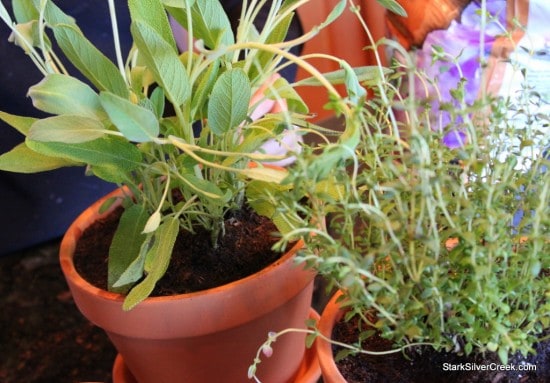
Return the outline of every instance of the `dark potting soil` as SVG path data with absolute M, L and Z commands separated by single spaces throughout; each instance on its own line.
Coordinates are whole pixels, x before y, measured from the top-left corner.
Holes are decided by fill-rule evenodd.
M 221 237 L 217 248 L 213 247 L 210 238 L 210 234 L 200 227 L 193 233 L 183 231 L 179 233 L 167 272 L 157 284 L 152 296 L 172 295 L 199 291 L 223 285 L 250 275 L 264 268 L 280 258 L 281 254 L 270 250 L 277 239 L 273 234 L 277 231 L 274 225 L 269 219 L 258 215 L 247 208 L 238 214 L 227 218 L 225 222 L 225 234 Z M 94 285 L 103 289 L 107 288 L 107 264 L 109 247 L 119 220 L 122 209 L 118 209 L 106 218 L 91 225 L 78 241 L 74 257 L 75 267 L 84 278 Z
M 492 353 L 481 355 L 460 356 L 454 353 L 437 352 L 431 347 L 420 347 L 408 349 L 405 357 L 402 352 L 381 356 L 374 356 L 362 354 L 348 356 L 336 362 L 337 366 L 348 383 L 443 383 L 545 383 L 550 382 L 550 339 L 538 344 L 536 348 L 537 354 L 524 357 L 519 353 L 511 357 L 508 363 L 509 368 L 515 367 L 515 371 L 502 371 L 498 370 L 480 371 L 477 366 L 486 366 L 500 368 L 504 367 L 496 354 Z M 357 337 L 357 328 L 356 323 L 353 319 L 348 322 L 341 320 L 334 327 L 332 336 L 334 340 L 350 344 L 356 343 Z M 362 344 L 365 349 L 375 351 L 383 351 L 391 348 L 393 343 L 375 334 Z M 536 371 L 520 371 L 521 366 L 528 364 L 536 366 Z M 333 346 L 333 353 L 338 353 L 340 348 Z M 459 372 L 460 366 L 465 370 Z

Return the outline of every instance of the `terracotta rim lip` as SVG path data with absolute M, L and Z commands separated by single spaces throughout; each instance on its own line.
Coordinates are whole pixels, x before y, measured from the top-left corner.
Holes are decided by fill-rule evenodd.
M 327 382 L 336 383 L 345 383 L 346 381 L 338 369 L 333 356 L 331 343 L 319 337 L 315 340 L 315 345 L 318 355 L 318 359 L 324 378 L 330 378 Z M 337 302 L 343 294 L 341 290 L 338 290 L 326 305 L 322 313 L 318 324 L 318 328 L 322 335 L 332 340 L 332 333 L 335 323 L 345 314 Z
M 104 217 L 110 213 L 121 204 L 117 200 L 108 210 L 100 214 L 98 211 L 100 206 L 108 199 L 114 197 L 123 196 L 123 190 L 117 189 L 92 204 L 76 218 L 67 230 L 62 240 L 60 247 L 60 259 L 61 267 L 66 275 L 77 288 L 90 292 L 106 300 L 123 303 L 125 295 L 112 292 L 93 285 L 81 276 L 76 269 L 73 261 L 74 249 L 81 234 L 90 224 L 98 218 Z M 303 245 L 303 241 L 301 240 L 276 261 L 255 273 L 235 281 L 219 286 L 195 292 L 164 296 L 153 296 L 146 299 L 150 304 L 165 302 L 173 300 L 190 299 L 197 299 L 203 296 L 215 294 L 226 290 L 230 287 L 245 284 L 250 280 L 259 278 L 282 265 L 287 266 L 283 268 L 293 269 L 304 274 L 308 273 L 312 277 L 304 278 L 304 287 L 314 276 L 313 271 L 304 269 L 300 264 L 293 264 L 293 257 Z

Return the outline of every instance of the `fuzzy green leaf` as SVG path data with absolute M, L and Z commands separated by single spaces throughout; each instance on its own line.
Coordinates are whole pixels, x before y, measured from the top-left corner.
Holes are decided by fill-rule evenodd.
M 396 14 L 403 17 L 407 17 L 407 14 L 403 7 L 395 0 L 377 0 L 379 4 L 381 4 L 383 7 Z
M 112 122 L 117 128 L 128 140 L 136 142 L 146 142 L 154 140 L 159 134 L 159 123 L 154 113 L 150 110 L 132 103 L 126 99 L 120 97 L 108 92 L 102 92 L 99 97 L 101 104 L 109 116 Z
M 374 84 L 381 79 L 381 68 L 374 66 L 364 66 L 360 67 L 354 67 L 352 70 L 356 77 L 358 82 L 364 84 Z M 346 80 L 349 76 L 348 69 L 341 69 L 329 72 L 323 73 L 324 78 L 334 85 L 338 85 L 346 83 Z M 301 86 L 324 86 L 314 77 L 309 77 L 297 82 Z M 391 70 L 383 68 L 382 73 L 388 74 Z
M 29 88 L 28 94 L 31 98 L 34 106 L 38 109 L 51 114 L 68 114 L 94 118 L 100 120 L 106 119 L 106 115 L 101 106 L 99 101 L 99 97 L 88 85 L 73 77 L 61 74 L 50 74 L 37 84 Z
M 115 184 L 127 184 L 132 181 L 131 170 L 126 170 L 112 164 L 105 164 L 101 165 L 93 165 L 89 166 L 88 170 L 95 176 L 107 182 Z
M 231 27 L 231 24 L 224 10 L 219 1 L 205 0 L 194 0 L 191 9 L 191 15 L 193 24 L 191 29 L 187 24 L 187 16 L 184 4 L 179 8 L 168 7 L 169 11 L 180 24 L 188 30 L 192 30 L 194 38 L 203 40 L 205 45 L 211 49 L 215 49 L 220 45 L 228 46 L 234 43 L 234 38 Z
M 282 168 L 262 167 L 254 167 L 252 168 L 247 168 L 242 170 L 242 173 L 246 176 L 254 180 L 269 182 L 279 184 L 285 179 L 288 174 L 287 170 Z
M 45 3 L 44 17 L 48 25 L 65 24 L 73 26 L 77 28 L 75 20 L 72 16 L 70 16 L 63 12 L 55 3 L 51 1 L 37 0 L 33 0 L 34 6 L 38 11 L 41 7 L 41 3 Z
M 208 107 L 208 119 L 209 125 L 213 133 L 217 135 L 221 135 L 242 123 L 247 117 L 248 107 L 251 96 L 251 85 L 244 71 L 240 69 L 232 69 L 222 74 L 216 82 L 213 89 Z
M 340 2 L 334 6 L 334 7 L 327 17 L 326 20 L 318 27 L 323 28 L 330 24 L 338 18 L 339 18 L 346 8 L 347 4 L 347 0 L 340 0 Z
M 219 206 L 224 206 L 228 202 L 232 195 L 230 191 L 228 190 L 224 193 L 217 185 L 207 180 L 196 177 L 190 174 L 182 173 L 180 177 L 181 182 L 185 184 L 184 188 L 189 188 L 198 194 L 202 195 L 209 200 L 209 202 Z
M 203 108 L 209 95 L 214 85 L 219 72 L 219 65 L 215 63 L 209 67 L 205 72 L 201 73 L 199 79 L 194 83 L 196 84 L 193 88 L 192 100 L 191 105 L 191 110 L 194 116 L 197 116 L 204 111 L 200 108 Z
M 157 31 L 144 22 L 137 20 L 132 23 L 131 27 L 131 31 L 138 49 L 148 67 L 154 75 L 156 81 L 162 86 L 167 97 L 174 105 L 179 106 L 186 102 L 190 95 L 190 88 L 188 75 L 184 66 L 180 60 L 177 54 L 171 47 L 157 32 Z
M 58 158 L 46 156 L 36 152 L 28 148 L 25 143 L 21 143 L 10 151 L 0 155 L 0 170 L 21 173 L 34 173 L 51 170 L 67 166 L 75 165 L 74 162 L 69 161 Z
M 142 231 L 148 216 L 147 210 L 145 206 L 137 204 L 125 209 L 121 217 L 109 250 L 108 271 L 108 287 L 110 291 L 123 292 L 128 292 L 128 287 L 124 288 L 125 285 L 137 281 L 141 276 L 143 272 L 143 265 L 140 269 L 138 278 L 131 280 L 127 272 L 125 279 L 121 278 L 124 274 L 139 256 L 142 244 L 146 238 Z M 136 275 L 138 271 L 132 273 L 132 275 Z
M 54 32 L 56 40 L 73 65 L 94 84 L 99 91 L 107 90 L 122 97 L 127 98 L 129 94 L 127 86 L 124 79 L 115 64 L 104 55 L 74 26 L 62 24 L 54 25 Z
M 150 270 L 145 279 L 133 288 L 127 296 L 123 304 L 123 310 L 129 310 L 148 297 L 153 290 L 156 284 L 162 277 L 166 271 L 172 254 L 174 244 L 179 232 L 179 220 L 176 218 L 169 218 L 163 223 L 155 233 L 155 237 L 153 247 L 146 258 L 152 257 L 152 261 Z
M 21 116 L 19 116 L 3 112 L 0 111 L 0 119 L 12 127 L 19 131 L 23 135 L 27 136 L 32 124 L 38 120 L 37 118 Z
M 27 139 L 26 142 L 29 148 L 45 155 L 69 160 L 85 164 L 101 166 L 109 165 L 121 169 L 121 171 L 130 171 L 135 169 L 141 165 L 141 152 L 132 144 L 119 139 L 105 138 L 102 138 L 79 144 L 72 144 L 56 142 L 40 142 Z
M 32 20 L 37 20 L 39 16 L 39 12 L 33 4 L 33 0 L 21 0 L 17 1 L 12 1 L 13 12 L 17 23 L 24 23 L 28 22 Z M 1 4 L 0 7 L 4 7 Z
M 28 138 L 33 141 L 50 142 L 81 143 L 94 140 L 104 136 L 106 131 L 103 125 L 98 120 L 86 117 L 70 115 L 60 115 L 46 118 L 39 120 L 34 123 L 29 131 Z
M 138 20 L 143 22 L 156 31 L 157 35 L 162 38 L 173 51 L 177 53 L 177 47 L 168 18 L 161 1 L 159 0 L 129 0 L 128 3 L 131 17 L 134 21 Z

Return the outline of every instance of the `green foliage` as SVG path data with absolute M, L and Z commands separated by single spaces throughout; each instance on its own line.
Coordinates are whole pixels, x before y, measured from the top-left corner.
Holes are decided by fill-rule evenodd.
M 279 142 L 288 126 L 307 127 L 307 107 L 294 88 L 301 84 L 291 84 L 275 75 L 286 65 L 283 58 L 303 67 L 316 80 L 306 80 L 305 84 L 314 82 L 330 94 L 339 113 L 349 113 L 349 100 L 338 96 L 331 83 L 346 83 L 355 97 L 360 97 L 358 83 L 370 74 L 364 69 L 354 72 L 344 63 L 345 71 L 323 75 L 305 61 L 289 53 L 292 47 L 302 44 L 335 19 L 346 9 L 347 0 L 340 1 L 325 22 L 295 40 L 283 42 L 295 11 L 303 3 L 294 1 L 274 2 L 263 31 L 258 31 L 253 23 L 262 2 L 252 2 L 241 16 L 237 36 L 232 35 L 231 24 L 219 2 L 214 0 L 128 0 L 133 46 L 126 58 L 122 56 L 116 28 L 112 31 L 117 61 L 111 61 L 88 40 L 74 20 L 51 1 L 22 0 L 14 3 L 15 23 L 0 2 L 0 17 L 11 28 L 15 41 L 31 59 L 44 76 L 43 80 L 30 88 L 29 95 L 35 107 L 49 115 L 39 120 L 0 112 L 0 118 L 26 136 L 25 142 L 0 157 L 0 169 L 27 173 L 49 170 L 65 166 L 84 166 L 88 173 L 125 187 L 130 192 L 123 204 L 125 210 L 109 255 L 109 289 L 127 294 L 124 309 L 130 309 L 147 297 L 168 266 L 173 244 L 180 230 L 191 230 L 201 225 L 211 232 L 212 244 L 217 245 L 228 210 L 239 209 L 249 198 L 262 213 L 271 215 L 282 231 L 288 229 L 287 216 L 276 213 L 277 194 L 287 192 L 288 186 L 281 185 L 288 172 L 283 169 L 264 166 L 260 163 L 281 160 L 291 155 L 272 155 L 264 152 L 262 146 L 269 141 Z M 186 28 L 195 42 L 183 53 L 178 52 L 168 18 L 173 18 Z M 252 121 L 252 111 L 267 101 L 281 103 L 288 98 L 288 111 L 266 114 Z M 83 81 L 68 73 L 64 64 L 68 61 L 85 77 Z M 113 0 L 108 0 L 113 27 L 117 26 Z M 259 189 L 248 185 L 260 185 L 262 192 L 272 192 L 270 199 L 261 199 Z
M 550 160 L 541 154 L 550 144 L 543 132 L 548 128 L 547 115 L 536 113 L 539 97 L 530 97 L 530 88 L 524 88 L 525 93 L 507 98 L 486 96 L 469 106 L 464 100 L 464 82 L 453 92 L 452 119 L 448 126 L 435 125 L 442 110 L 451 110 L 449 105 L 433 111 L 427 101 L 401 91 L 409 79 L 416 77 L 429 82 L 416 67 L 399 64 L 371 89 L 373 95 L 345 119 L 346 131 L 338 140 L 313 148 L 305 148 L 286 181 L 294 188 L 279 197 L 278 214 L 291 216 L 292 230 L 282 238 L 281 244 L 302 236 L 307 244 L 299 257 L 328 279 L 330 285 L 344 290 L 343 307 L 348 310 L 348 319 L 355 316 L 370 324 L 399 347 L 412 343 L 430 343 L 436 348 L 463 353 L 495 351 L 504 364 L 513 352 L 534 352 L 533 345 L 550 326 Z M 445 134 L 455 128 L 461 129 L 468 138 L 463 146 L 454 150 L 442 144 Z M 339 185 L 328 194 L 321 184 Z

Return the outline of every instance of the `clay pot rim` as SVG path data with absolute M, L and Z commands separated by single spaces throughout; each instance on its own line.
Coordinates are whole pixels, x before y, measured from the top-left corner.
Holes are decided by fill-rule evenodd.
M 331 343 L 324 339 L 318 337 L 315 342 L 318 359 L 322 372 L 323 377 L 327 383 L 345 383 L 347 382 L 338 369 L 333 356 L 332 347 Z M 340 308 L 339 299 L 344 293 L 339 289 L 331 298 L 324 308 L 318 323 L 318 329 L 322 335 L 332 340 L 332 332 L 335 325 L 343 316 L 345 312 Z

